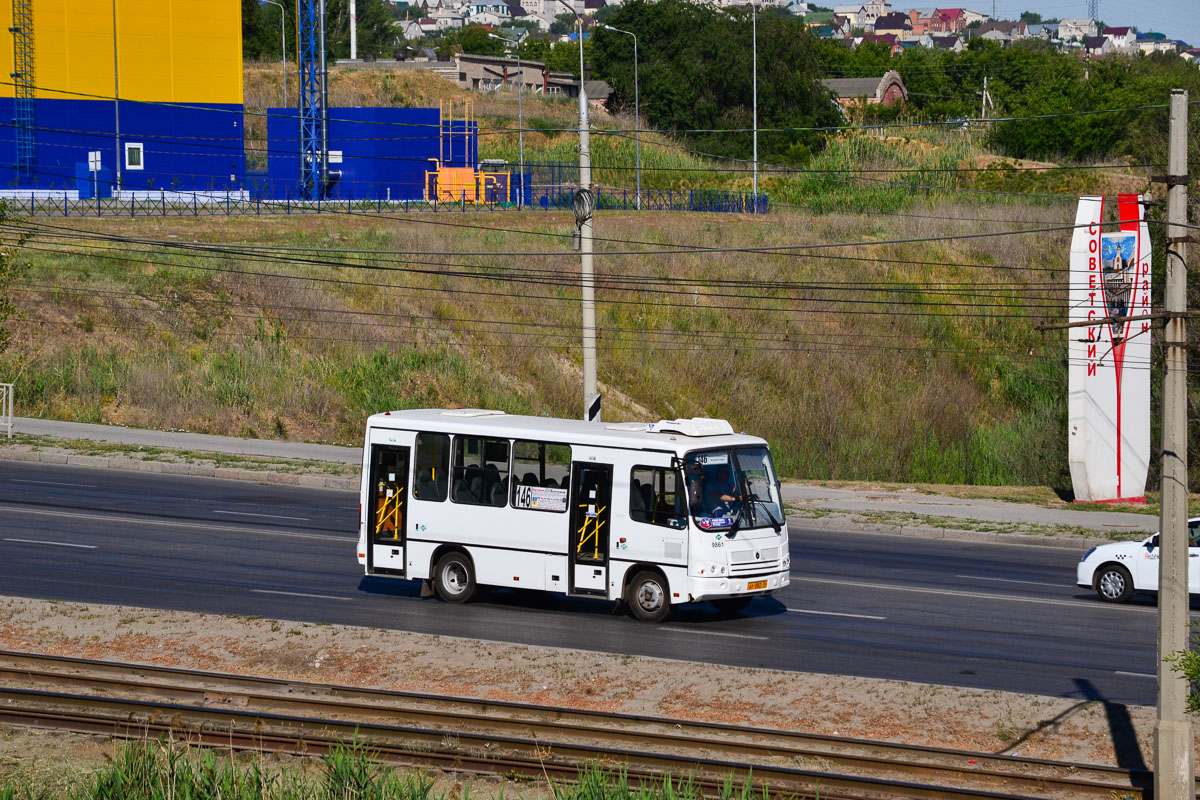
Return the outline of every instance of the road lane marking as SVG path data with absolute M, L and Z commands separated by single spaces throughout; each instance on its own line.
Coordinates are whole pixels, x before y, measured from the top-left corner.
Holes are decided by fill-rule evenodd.
M 339 536 L 267 529 L 251 529 L 198 523 L 152 520 L 73 512 L 53 511 L 41 509 L 31 509 L 0 505 L 0 513 L 5 511 L 32 515 L 91 520 L 163 527 L 173 527 L 250 534 L 335 541 L 343 543 L 354 541 L 356 537 L 351 535 Z
M 342 601 L 348 601 L 354 599 L 349 597 L 318 594 L 258 589 L 253 589 L 252 592 L 257 593 L 311 598 L 337 600 Z
M 1001 600 L 1051 605 L 1098 609 L 1103 608 L 1119 609 L 1147 613 L 1157 613 L 1157 608 L 1125 605 L 1109 605 L 1103 606 L 1098 603 L 1027 597 L 1016 595 L 990 594 L 979 592 L 940 589 L 912 586 L 809 577 L 791 573 L 792 582 L 803 581 L 813 583 L 820 583 L 865 588 L 950 596 L 970 597 L 978 599 Z M 1195 617 L 1196 613 L 1192 612 L 1191 616 Z
M 97 488 L 97 485 L 47 481 L 25 479 L 10 479 L 11 482 L 44 485 L 59 486 L 77 488 Z
M 769 637 L 752 635 L 702 630 L 691 630 L 669 627 L 661 627 L 658 629 L 662 630 L 687 634 L 696 634 L 758 640 L 767 640 Z
M 1114 674 L 1119 675 L 1157 679 L 1158 675 L 1154 674 L 1125 671 L 1115 671 Z
M 1043 586 L 1061 588 L 1062 584 L 1012 579 L 1008 579 L 984 576 L 960 575 L 954 577 L 967 579 L 1021 584 Z
M 311 521 L 312 518 L 258 513 L 215 510 L 211 513 L 218 514 L 237 515 L 255 517 L 290 520 L 307 521 Z
M 40 540 L 36 540 L 13 538 L 6 538 L 2 541 L 13 542 L 57 546 L 78 548 L 85 549 L 97 549 L 97 546 Z
M 886 616 L 867 615 L 848 613 L 812 610 L 787 607 L 786 610 L 789 612 L 814 615 L 844 617 L 851 618 L 875 620 L 886 620 Z

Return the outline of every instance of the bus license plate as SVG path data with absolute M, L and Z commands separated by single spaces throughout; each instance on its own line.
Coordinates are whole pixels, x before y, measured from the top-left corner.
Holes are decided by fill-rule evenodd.
M 758 581 L 748 582 L 747 587 L 747 591 L 753 591 L 767 588 L 767 581 L 765 580 Z

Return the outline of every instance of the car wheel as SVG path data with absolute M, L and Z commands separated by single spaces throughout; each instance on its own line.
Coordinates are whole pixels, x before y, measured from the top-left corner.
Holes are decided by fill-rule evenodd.
M 1122 603 L 1126 602 L 1133 596 L 1134 588 L 1129 571 L 1122 566 L 1115 564 L 1110 564 L 1102 567 L 1096 574 L 1094 585 L 1100 599 L 1107 602 Z
M 724 598 L 710 601 L 722 614 L 735 614 L 747 608 L 753 600 L 753 596 L 744 596 L 740 597 Z
M 637 619 L 648 622 L 659 622 L 666 618 L 670 612 L 668 587 L 663 577 L 657 572 L 647 570 L 637 573 L 628 588 L 626 600 L 633 614 Z
M 451 552 L 442 556 L 438 561 L 434 571 L 434 582 L 437 593 L 444 601 L 452 603 L 464 603 L 473 598 L 476 592 L 475 578 L 472 563 L 469 558 L 460 552 Z

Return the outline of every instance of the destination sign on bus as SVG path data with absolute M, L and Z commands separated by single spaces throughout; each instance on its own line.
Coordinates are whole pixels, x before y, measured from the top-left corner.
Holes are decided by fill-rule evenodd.
M 517 486 L 515 490 L 513 506 L 517 508 L 532 509 L 551 511 L 562 511 L 566 510 L 568 490 L 549 487 L 523 486 Z

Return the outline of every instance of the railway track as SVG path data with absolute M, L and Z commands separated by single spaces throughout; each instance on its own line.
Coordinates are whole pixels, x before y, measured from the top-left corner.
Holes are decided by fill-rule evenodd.
M 581 765 L 592 763 L 625 770 L 633 780 L 656 780 L 665 774 L 690 775 L 705 789 L 716 791 L 728 779 L 767 785 L 774 793 L 831 798 L 1138 798 L 1153 781 L 1149 772 L 711 723 L 664 720 L 649 717 L 258 678 L 206 672 L 0 651 L 0 696 L 0 722 L 129 736 L 154 736 L 167 733 L 188 741 L 279 752 L 318 753 L 350 740 L 366 741 L 380 758 L 393 763 L 428 764 L 459 771 L 574 778 Z

